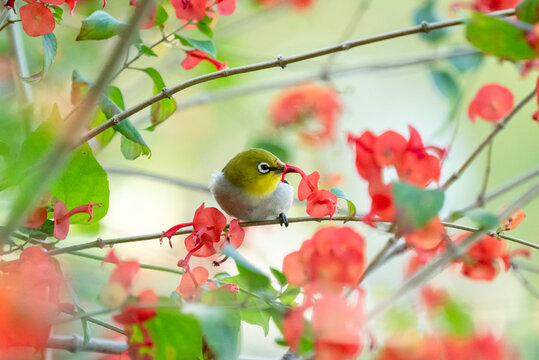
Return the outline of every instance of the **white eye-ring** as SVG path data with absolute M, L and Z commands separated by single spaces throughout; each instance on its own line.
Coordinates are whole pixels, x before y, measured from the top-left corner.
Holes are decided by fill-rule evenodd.
M 270 168 L 269 164 L 265 162 L 262 162 L 258 164 L 258 171 L 263 174 L 269 173 L 270 169 Z

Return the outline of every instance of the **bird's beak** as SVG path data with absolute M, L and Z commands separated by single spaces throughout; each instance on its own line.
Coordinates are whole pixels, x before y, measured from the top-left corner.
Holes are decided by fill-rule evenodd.
M 304 177 L 305 179 L 306 175 L 303 170 L 297 167 L 290 165 L 279 160 L 277 160 L 278 164 L 280 165 L 275 172 L 278 173 L 282 173 L 282 177 L 281 181 L 284 181 L 285 176 L 289 173 L 297 173 L 301 175 L 303 179 Z
M 273 172 L 277 174 L 282 174 L 284 172 L 285 168 L 285 166 L 283 165 L 280 166 L 272 169 Z

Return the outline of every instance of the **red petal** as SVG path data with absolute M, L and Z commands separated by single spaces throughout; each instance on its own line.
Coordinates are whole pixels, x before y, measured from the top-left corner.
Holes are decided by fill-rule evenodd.
M 140 324 L 156 316 L 157 313 L 155 309 L 147 306 L 157 306 L 159 302 L 158 297 L 151 288 L 140 293 L 137 298 L 137 304 L 132 306 L 132 304 L 125 306 L 121 313 L 113 317 L 114 320 L 119 323 L 125 325 L 129 325 Z
M 348 142 L 355 145 L 356 155 L 356 169 L 359 175 L 367 181 L 381 183 L 382 181 L 382 167 L 377 162 L 374 155 L 374 148 L 377 137 L 371 131 L 366 131 L 360 136 L 358 137 L 348 134 Z
M 236 0 L 217 0 L 217 10 L 219 14 L 224 16 L 228 16 L 233 14 L 236 8 Z
M 202 247 L 195 251 L 192 255 L 198 257 L 207 257 L 212 255 L 216 253 L 214 245 L 216 243 L 212 241 L 210 237 L 206 242 L 203 235 L 202 240 Z M 190 251 L 194 250 L 198 246 L 194 244 L 194 235 L 190 235 L 185 239 L 184 243 L 187 250 Z
M 203 19 L 206 14 L 206 0 L 171 0 L 171 4 L 175 9 L 177 19 L 190 20 L 199 20 Z
M 283 320 L 283 335 L 285 340 L 292 350 L 295 351 L 297 350 L 299 342 L 303 334 L 304 330 L 304 325 L 303 310 L 300 308 L 294 308 L 288 312 L 285 316 Z
M 474 108 L 471 110 L 484 120 L 494 122 L 502 120 L 512 109 L 514 104 L 514 97 L 511 91 L 507 87 L 497 84 L 487 84 L 480 89 L 471 103 L 475 103 Z
M 445 228 L 441 223 L 438 217 L 432 219 L 428 224 L 421 228 L 416 230 L 412 233 L 404 236 L 407 243 L 412 244 L 417 248 L 430 250 L 436 248 L 440 245 L 443 240 L 443 236 L 445 233 Z
M 35 37 L 51 33 L 55 27 L 55 22 L 52 13 L 45 5 L 38 3 L 30 3 L 23 6 L 19 9 L 23 30 L 30 36 Z
M 60 5 L 66 2 L 66 0 L 39 0 L 43 3 L 51 4 L 56 5 Z
M 313 217 L 317 218 L 321 218 L 327 216 L 332 217 L 336 210 L 337 204 L 337 196 L 334 194 L 326 190 L 317 190 L 310 195 L 307 199 L 307 208 L 306 212 Z
M 54 228 L 53 235 L 56 239 L 61 240 L 65 239 L 68 233 L 70 224 L 69 221 L 68 213 L 67 209 L 65 205 L 62 201 L 58 201 L 55 205 L 54 210 Z
M 376 140 L 374 147 L 374 155 L 379 166 L 390 166 L 395 164 L 399 162 L 403 155 L 408 145 L 408 143 L 405 138 L 401 135 L 394 131 L 387 131 L 380 135 Z
M 320 177 L 319 171 L 315 171 L 301 180 L 298 187 L 298 199 L 301 201 L 305 200 L 311 194 L 318 189 L 318 184 Z
M 140 29 L 149 29 L 153 27 L 156 19 L 157 9 L 157 5 L 153 2 L 150 6 L 150 8 L 146 13 L 139 26 Z M 104 4 L 103 7 L 105 6 Z
M 171 248 L 172 248 L 171 237 L 180 229 L 184 227 L 190 226 L 194 226 L 192 222 L 188 223 L 184 223 L 178 224 L 165 231 L 163 231 L 161 236 L 160 239 L 160 243 L 162 243 L 163 238 L 166 237 L 169 239 L 169 243 Z
M 226 226 L 226 218 L 221 211 L 214 207 L 204 208 L 204 202 L 196 211 L 193 220 L 193 227 L 195 232 L 199 231 L 204 230 L 206 240 L 214 242 L 220 242 L 220 237 L 222 232 Z
M 245 230 L 239 225 L 239 220 L 235 219 L 231 221 L 229 226 L 229 230 L 227 234 L 227 238 L 231 245 L 235 247 L 235 248 L 239 248 L 241 245 L 244 239 L 245 234 Z
M 206 53 L 199 50 L 191 50 L 186 52 L 187 57 L 182 61 L 181 65 L 184 69 L 188 70 L 193 68 L 199 64 L 203 60 L 207 61 L 211 63 L 215 66 L 217 70 L 222 70 L 228 65 L 219 61 L 208 56 Z
M 209 271 L 202 267 L 197 267 L 185 273 L 182 277 L 179 285 L 176 290 L 184 299 L 188 300 L 194 297 L 198 293 L 200 286 L 204 285 L 208 281 Z
M 114 249 L 111 249 L 107 254 L 105 258 L 103 259 L 103 263 L 106 262 L 115 264 L 119 264 L 121 261 L 116 255 Z

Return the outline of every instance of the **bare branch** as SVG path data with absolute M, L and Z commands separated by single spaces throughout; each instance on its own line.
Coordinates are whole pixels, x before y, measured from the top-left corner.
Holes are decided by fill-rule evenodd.
M 169 176 L 157 174 L 142 170 L 129 168 L 123 168 L 117 167 L 105 166 L 104 168 L 107 173 L 116 174 L 127 175 L 131 175 L 148 178 L 160 181 L 166 183 L 185 188 L 202 192 L 209 193 L 208 185 L 198 183 Z
M 47 345 L 48 348 L 60 349 L 69 351 L 73 353 L 82 352 L 94 352 L 110 354 L 120 354 L 126 350 L 127 350 L 128 346 L 126 342 L 116 341 L 106 339 L 92 338 L 85 345 L 83 337 L 77 334 L 72 335 L 51 335 L 48 340 Z
M 460 25 L 464 23 L 465 18 L 458 18 L 456 19 L 430 23 L 425 22 L 419 25 L 352 41 L 343 42 L 339 44 L 324 48 L 291 56 L 287 57 L 278 56 L 274 60 L 243 66 L 233 68 L 229 68 L 193 78 L 166 89 L 166 92 L 161 92 L 138 104 L 122 112 L 115 115 L 105 122 L 87 132 L 80 140 L 79 145 L 85 142 L 130 116 L 167 97 L 180 91 L 198 84 L 225 77 L 267 69 L 271 68 L 280 67 L 284 69 L 286 65 L 330 54 L 373 43 L 418 33 L 422 33 L 438 29 Z M 488 14 L 490 16 L 502 17 L 514 15 L 514 9 L 509 9 Z

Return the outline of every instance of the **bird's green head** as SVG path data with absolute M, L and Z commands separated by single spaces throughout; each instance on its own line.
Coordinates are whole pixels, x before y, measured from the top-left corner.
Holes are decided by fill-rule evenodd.
M 284 165 L 275 155 L 268 151 L 261 149 L 251 149 L 238 153 L 223 169 L 224 177 L 235 185 L 252 195 L 259 196 L 264 196 L 268 195 L 275 190 L 282 176 Z

